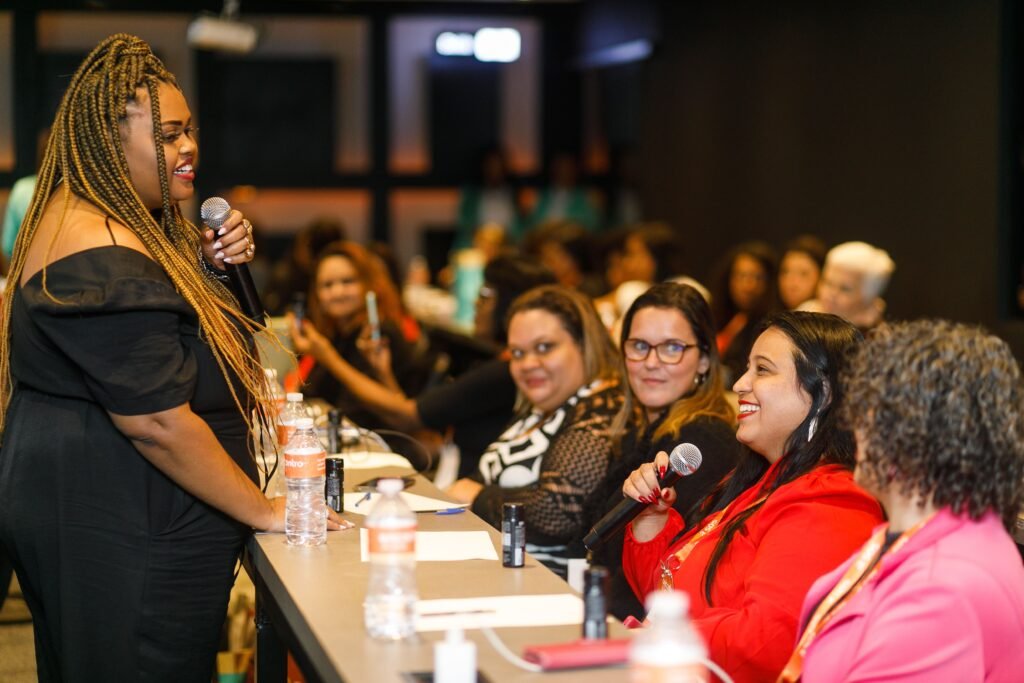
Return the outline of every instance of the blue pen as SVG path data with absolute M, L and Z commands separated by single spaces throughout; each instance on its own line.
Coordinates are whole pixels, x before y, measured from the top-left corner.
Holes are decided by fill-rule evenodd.
M 353 507 L 357 507 L 362 503 L 370 499 L 372 493 L 371 491 L 367 491 L 365 495 L 356 502 Z
M 440 515 L 452 515 L 461 513 L 465 511 L 465 508 L 461 507 L 456 507 L 452 508 L 448 508 L 436 511 L 435 514 Z

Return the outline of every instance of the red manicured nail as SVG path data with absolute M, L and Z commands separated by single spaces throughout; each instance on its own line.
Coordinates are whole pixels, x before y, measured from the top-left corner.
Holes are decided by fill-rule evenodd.
M 665 466 L 660 466 L 659 469 L 659 478 L 663 478 L 665 476 L 667 469 Z
M 653 495 L 654 499 L 656 499 L 660 498 L 661 494 L 660 489 L 656 487 L 653 491 Z

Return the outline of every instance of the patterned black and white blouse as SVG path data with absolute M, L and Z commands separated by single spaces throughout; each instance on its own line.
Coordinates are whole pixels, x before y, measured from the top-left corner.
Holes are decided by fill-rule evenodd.
M 560 407 L 549 415 L 534 411 L 511 424 L 480 458 L 479 471 L 473 478 L 485 485 L 473 503 L 472 510 L 495 527 L 500 529 L 503 503 L 521 502 L 525 507 L 528 552 L 558 574 L 565 576 L 567 565 L 566 548 L 568 543 L 583 533 L 583 503 L 589 493 L 603 480 L 612 456 L 611 422 L 622 405 L 623 395 L 618 381 L 598 380 L 581 388 Z

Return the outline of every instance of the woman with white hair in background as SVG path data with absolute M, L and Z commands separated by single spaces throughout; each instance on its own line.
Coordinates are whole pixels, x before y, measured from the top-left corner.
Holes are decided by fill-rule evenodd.
M 886 251 L 864 242 L 856 241 L 843 243 L 831 249 L 826 257 L 823 273 L 818 286 L 818 298 L 801 305 L 798 310 L 830 313 L 840 316 L 857 326 L 863 333 L 881 324 L 886 306 L 883 296 L 896 265 Z

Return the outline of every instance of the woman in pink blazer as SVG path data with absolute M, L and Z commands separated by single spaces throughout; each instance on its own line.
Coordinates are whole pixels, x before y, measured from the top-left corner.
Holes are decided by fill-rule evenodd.
M 1008 530 L 1021 510 L 1024 476 L 1024 394 L 1018 365 L 1004 342 L 978 329 L 942 321 L 923 321 L 882 327 L 860 347 L 847 372 L 845 417 L 857 436 L 856 480 L 879 499 L 889 519 L 849 561 L 817 581 L 806 597 L 795 651 L 779 682 L 864 681 L 1009 683 L 1024 678 L 1024 566 Z

